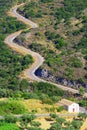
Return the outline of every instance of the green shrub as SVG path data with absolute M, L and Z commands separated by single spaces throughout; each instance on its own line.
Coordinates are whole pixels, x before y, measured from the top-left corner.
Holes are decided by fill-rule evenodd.
M 27 111 L 25 107 L 21 102 L 13 100 L 9 101 L 11 100 L 6 100 L 8 101 L 0 101 L 0 115 L 5 115 L 9 114 L 7 115 L 12 114 L 22 114 L 26 112 Z
M 26 122 L 24 123 L 28 123 L 35 119 L 35 115 L 30 114 L 28 115 L 24 115 L 21 117 L 21 121 Z
M 87 55 L 86 55 L 84 57 L 87 61 Z
M 87 79 L 87 75 L 86 73 L 84 77 Z
M 80 31 L 79 30 L 75 30 L 73 33 L 74 36 L 76 36 L 80 34 Z
M 79 61 L 81 60 L 76 57 L 71 57 L 69 60 L 69 65 L 76 68 L 81 68 L 83 65 L 81 61 Z
M 4 121 L 7 123 L 16 123 L 18 119 L 16 117 L 12 116 L 5 116 Z
M 42 128 L 30 127 L 29 126 L 29 130 L 44 130 Z
M 39 83 L 35 83 L 31 84 L 32 86 L 32 90 L 33 88 L 34 92 L 41 93 L 48 95 L 50 97 L 54 95 L 57 96 L 63 96 L 64 95 L 64 91 L 58 88 L 54 85 L 48 83 L 40 82 Z
M 83 55 L 87 54 L 87 49 L 85 48 L 83 49 L 82 50 L 82 54 L 85 54 Z
M 64 40 L 63 38 L 58 38 L 54 41 L 56 45 L 57 50 L 58 49 L 60 49 L 64 46 L 67 46 L 67 44 Z
M 0 130 L 20 130 L 15 124 L 9 123 L 4 123 L 0 126 Z
M 41 123 L 37 121 L 32 121 L 30 124 L 31 126 L 38 127 L 42 124 Z
M 82 125 L 82 121 L 78 120 L 73 120 L 72 122 L 72 126 L 76 129 L 80 129 L 80 128 Z
M 57 108 L 57 112 L 60 112 L 64 110 L 65 108 L 62 106 L 61 106 Z
M 69 68 L 66 68 L 65 71 L 64 75 L 70 78 L 71 80 L 73 77 L 73 73 L 74 73 L 73 69 Z
M 83 99 L 85 100 L 80 100 L 79 103 L 80 106 L 87 107 L 87 100 Z
M 50 116 L 52 118 L 56 118 L 58 116 L 54 113 L 51 113 Z
M 52 2 L 54 0 L 40 0 L 41 2 L 46 3 Z
M 86 48 L 87 46 L 87 38 L 85 37 L 83 37 L 79 43 L 78 42 L 77 49 Z
M 53 104 L 53 102 L 49 96 L 45 94 L 41 94 L 40 99 L 41 99 L 43 103 L 48 104 Z

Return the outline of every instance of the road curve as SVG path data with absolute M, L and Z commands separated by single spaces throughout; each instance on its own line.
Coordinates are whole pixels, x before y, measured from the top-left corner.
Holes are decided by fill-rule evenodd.
M 62 86 L 64 85 L 59 85 L 55 83 L 49 82 L 42 79 L 41 79 L 35 75 L 35 71 L 43 64 L 44 60 L 44 59 L 41 55 L 26 48 L 15 43 L 14 44 L 14 39 L 19 35 L 20 35 L 23 30 L 21 30 L 19 31 L 14 33 L 6 37 L 5 42 L 6 44 L 14 50 L 15 50 L 20 53 L 23 54 L 29 54 L 33 57 L 35 62 L 31 65 L 28 69 L 24 70 L 24 77 L 28 79 L 34 80 L 35 81 L 39 82 L 43 81 L 41 82 L 46 82 L 54 85 L 57 86 L 57 87 L 67 91 L 69 91 L 73 93 L 79 93 L 79 91 L 68 87 Z M 30 20 L 27 19 L 19 14 L 18 14 L 17 10 L 19 7 L 24 5 L 24 3 L 19 5 L 18 5 L 14 7 L 10 10 L 10 15 L 15 17 L 19 20 L 28 25 L 32 27 L 30 28 L 37 28 L 38 26 L 38 25 Z

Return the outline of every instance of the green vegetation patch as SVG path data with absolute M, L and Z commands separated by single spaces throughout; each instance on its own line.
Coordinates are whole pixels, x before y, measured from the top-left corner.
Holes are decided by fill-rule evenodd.
M 77 17 L 87 6 L 87 1 L 86 0 L 82 1 L 84 0 L 74 0 L 76 1 L 72 0 L 65 0 L 63 1 L 64 7 L 61 8 L 56 10 L 55 17 L 56 15 L 57 19 L 60 19 L 58 20 L 65 18 L 63 19 L 67 19 L 66 20 L 72 17 Z
M 83 64 L 82 64 L 81 60 L 76 57 L 71 57 L 69 60 L 69 65 L 71 65 L 73 67 L 77 68 L 81 68 Z
M 22 102 L 15 100 L 6 100 L 4 101 L 0 101 L 0 115 L 5 115 L 9 114 L 7 115 L 12 114 L 22 114 L 26 112 L 27 110 L 23 104 Z
M 25 41 L 25 44 L 29 46 L 27 47 L 39 53 L 45 58 L 45 61 L 42 67 L 42 68 L 46 68 L 54 78 L 54 83 L 55 81 L 55 77 L 66 78 L 67 80 L 71 80 L 73 78 L 74 81 L 78 81 L 79 77 L 83 79 L 85 84 L 87 81 L 86 74 L 85 76 L 87 69 L 87 62 L 86 64 L 87 58 L 86 54 L 87 38 L 86 32 L 87 22 L 87 17 L 84 12 L 87 6 L 87 1 L 85 0 L 75 0 L 77 1 L 71 0 L 63 0 L 65 1 L 59 0 L 61 1 L 55 0 L 47 0 L 49 1 L 43 0 L 39 0 L 37 1 L 32 1 L 24 7 L 21 7 L 21 8 L 17 10 L 24 16 L 30 19 L 31 19 L 40 25 L 38 29 L 32 30 L 32 38 L 29 42 L 29 43 Z M 39 18 L 38 14 L 39 12 L 40 16 Z M 47 79 L 50 80 L 50 79 L 51 78 Z
M 34 83 L 32 84 L 33 86 L 34 91 L 43 93 L 49 95 L 50 97 L 54 95 L 56 96 L 60 95 L 58 96 L 63 96 L 64 92 L 64 91 L 58 88 L 54 85 L 47 83 L 39 82 L 41 83 Z
M 16 124 L 8 123 L 2 123 L 4 124 L 0 125 L 0 130 L 20 130 Z
M 1 15 L 0 20 L 0 92 L 1 90 L 0 95 L 0 97 L 4 97 L 4 96 L 6 97 L 7 95 L 12 93 L 11 89 L 14 90 L 14 89 L 18 89 L 20 85 L 19 85 L 20 83 L 18 79 L 18 76 L 22 70 L 26 68 L 32 63 L 33 63 L 32 57 L 30 55 L 24 56 L 19 55 L 12 51 L 5 45 L 4 40 L 8 34 L 10 34 L 22 29 L 23 29 L 27 26 L 22 23 L 16 20 L 16 18 L 14 18 L 7 16 L 7 11 L 9 11 L 11 7 L 15 5 L 17 2 L 22 3 L 20 2 L 25 2 L 25 0 L 10 0 L 12 1 L 8 0 L 0 0 L 0 17 Z

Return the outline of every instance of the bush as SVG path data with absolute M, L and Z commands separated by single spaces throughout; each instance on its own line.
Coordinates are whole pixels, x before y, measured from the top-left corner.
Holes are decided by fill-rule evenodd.
M 54 113 L 51 113 L 50 116 L 52 118 L 56 118 L 58 116 Z
M 64 110 L 65 108 L 62 106 L 61 106 L 57 108 L 57 112 L 60 112 Z
M 73 73 L 74 73 L 73 69 L 69 68 L 66 68 L 65 70 L 65 74 L 63 74 L 71 79 L 73 78 Z
M 18 119 L 16 117 L 12 116 L 5 116 L 5 117 L 4 121 L 8 123 L 16 123 Z
M 9 123 L 4 123 L 0 126 L 0 130 L 20 130 L 15 124 Z
M 36 121 L 32 121 L 30 124 L 31 126 L 38 127 L 42 124 L 41 123 L 37 121 L 36 123 Z
M 84 57 L 87 61 L 87 55 L 86 55 Z
M 85 37 L 83 37 L 79 43 L 78 42 L 77 49 L 86 48 L 87 46 L 87 38 Z
M 54 41 L 56 45 L 57 50 L 58 49 L 60 49 L 64 46 L 67 46 L 67 43 L 61 38 L 59 38 Z
M 54 0 L 40 0 L 41 2 L 46 3 L 52 2 Z
M 58 88 L 54 85 L 48 83 L 40 82 L 39 83 L 35 83 L 31 84 L 32 86 L 32 90 L 33 88 L 34 92 L 41 93 L 48 95 L 50 97 L 54 96 L 52 95 L 59 96 L 63 96 L 64 95 L 64 91 Z
M 85 100 L 80 100 L 79 103 L 80 106 L 87 107 L 87 100 L 83 99 Z
M 74 36 L 76 36 L 80 34 L 80 31 L 79 30 L 75 30 L 73 33 Z
M 55 123 L 53 123 L 49 129 L 50 130 L 61 130 L 62 128 L 62 126 L 57 122 Z
M 53 102 L 59 102 L 61 99 L 61 97 L 59 96 L 52 96 L 51 98 Z
M 40 101 L 41 99 L 43 103 L 48 104 L 53 104 L 53 102 L 49 96 L 45 94 L 41 94 L 40 97 Z
M 84 77 L 87 79 L 87 75 L 86 73 Z
M 76 57 L 71 57 L 69 60 L 69 65 L 71 65 L 73 67 L 77 68 L 81 68 L 83 65 L 81 61 L 79 61 L 81 60 Z
M 29 130 L 42 130 L 42 128 L 30 127 L 29 126 Z
M 83 49 L 82 50 L 82 54 L 85 54 L 83 55 L 87 54 L 87 49 L 85 48 Z
M 0 101 L 0 115 L 11 114 L 22 114 L 26 112 L 27 111 L 25 107 L 21 102 L 13 100 L 9 101 L 11 100 L 6 100 L 8 101 Z
M 21 118 L 22 121 L 26 123 L 28 123 L 35 119 L 35 116 L 31 114 L 27 115 L 23 115 Z
M 76 129 L 80 129 L 80 128 L 82 125 L 82 121 L 77 120 L 73 120 L 75 121 L 72 121 L 72 126 Z

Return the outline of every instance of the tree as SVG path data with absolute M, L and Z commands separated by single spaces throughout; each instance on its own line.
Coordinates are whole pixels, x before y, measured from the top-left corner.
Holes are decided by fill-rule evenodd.
M 27 80 L 25 79 L 23 79 L 20 84 L 20 90 L 24 91 L 25 90 L 28 88 L 28 84 L 29 84 Z
M 30 114 L 28 115 L 23 115 L 21 118 L 22 121 L 28 123 L 35 119 L 35 115 Z
M 64 126 L 69 127 L 71 125 L 69 121 L 65 121 L 64 124 Z
M 29 129 L 30 130 L 29 125 L 30 122 L 31 124 L 31 121 L 35 119 L 35 116 L 31 114 L 27 115 L 23 115 L 20 119 L 20 129 L 22 130 L 27 129 L 28 130 Z M 33 130 L 32 128 L 31 130 Z
M 23 64 L 23 65 L 27 65 L 34 62 L 33 61 L 33 60 L 31 55 L 26 55 L 25 57 L 24 55 Z
M 56 48 L 58 49 L 62 48 L 62 47 L 67 45 L 67 43 L 62 39 L 64 38 L 58 38 L 55 40 Z
M 62 130 L 62 126 L 57 122 L 55 123 L 53 123 L 49 130 Z
M 1 126 L 0 124 L 0 130 L 20 130 L 16 124 L 12 123 L 8 123 L 4 122 Z
M 62 125 L 65 121 L 65 119 L 60 117 L 57 117 L 56 120 L 58 123 Z
M 68 127 L 65 127 L 61 129 L 63 130 L 79 130 L 77 129 L 76 129 L 72 126 Z
M 29 126 L 28 130 L 42 130 L 42 128 L 30 127 Z
M 80 85 L 79 92 L 82 97 L 85 93 L 85 88 L 81 86 Z
M 77 120 L 73 120 L 75 121 L 71 121 L 73 122 L 71 123 L 74 128 L 76 129 L 80 129 L 80 128 L 82 125 L 82 121 Z
M 51 118 L 56 118 L 58 116 L 54 113 L 52 113 L 50 114 Z
M 81 120 L 85 120 L 87 117 L 87 115 L 84 113 L 79 113 L 78 118 Z
M 16 123 L 17 122 L 17 118 L 13 116 L 5 116 L 5 117 L 4 121 L 8 123 Z
M 30 125 L 36 127 L 38 127 L 42 124 L 40 122 L 36 121 L 32 121 L 31 123 L 30 121 Z
M 64 110 L 65 109 L 64 106 L 59 106 L 57 109 L 58 112 L 60 112 Z

